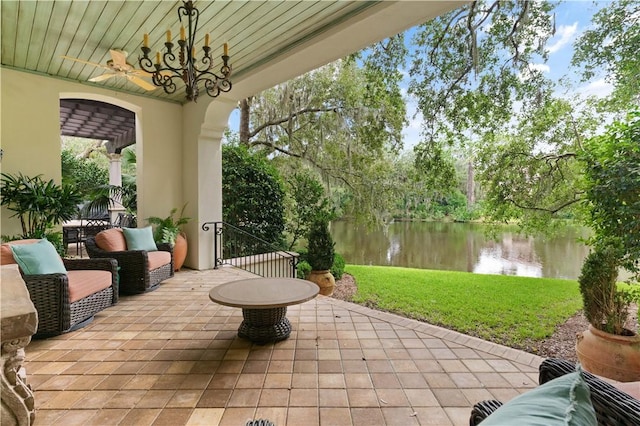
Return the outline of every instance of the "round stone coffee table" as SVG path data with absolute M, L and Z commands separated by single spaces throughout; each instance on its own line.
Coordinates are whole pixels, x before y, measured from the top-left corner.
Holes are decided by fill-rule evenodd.
M 223 305 L 242 308 L 243 320 L 238 330 L 238 336 L 259 344 L 283 340 L 289 337 L 291 332 L 291 325 L 286 316 L 287 306 L 305 302 L 315 297 L 319 291 L 319 286 L 309 281 L 293 278 L 256 278 L 229 282 L 213 288 L 209 293 L 209 297 L 212 301 Z

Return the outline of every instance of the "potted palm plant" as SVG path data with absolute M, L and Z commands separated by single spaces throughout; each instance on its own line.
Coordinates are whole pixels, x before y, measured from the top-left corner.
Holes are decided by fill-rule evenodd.
M 7 240 L 31 238 L 46 238 L 54 244 L 62 256 L 66 252 L 60 232 L 55 231 L 55 226 L 72 219 L 77 215 L 78 209 L 77 205 L 81 200 L 81 196 L 69 185 L 58 185 L 51 179 L 45 182 L 40 175 L 34 177 L 26 176 L 21 173 L 15 174 L 1 173 L 0 204 L 13 213 L 12 217 L 19 217 L 22 234 L 14 236 L 2 236 L 2 240 Z
M 576 351 L 579 359 L 585 369 L 595 374 L 621 381 L 640 381 L 640 337 L 637 331 L 625 328 L 632 302 L 638 303 L 638 284 L 640 253 L 640 145 L 640 110 L 630 114 L 626 121 L 613 123 L 602 136 L 595 137 L 585 143 L 582 158 L 585 171 L 587 210 L 587 221 L 595 233 L 588 242 L 594 248 L 584 261 L 579 280 L 585 315 L 590 323 L 590 328 L 578 336 Z M 618 273 L 621 268 L 630 272 L 631 276 L 626 287 L 617 284 Z
M 184 216 L 185 204 L 182 208 L 178 217 L 174 217 L 178 208 L 173 208 L 168 216 L 164 218 L 154 216 L 147 218 L 148 223 L 154 227 L 154 238 L 157 243 L 171 243 L 174 247 L 174 267 L 175 271 L 179 271 L 184 263 L 187 253 L 188 246 L 186 236 L 181 227 L 189 222 L 190 218 Z
M 330 270 L 333 264 L 335 255 L 334 246 L 335 245 L 328 228 L 328 218 L 321 215 L 312 222 L 308 235 L 308 246 L 307 261 L 311 267 L 311 271 L 306 279 L 315 283 L 320 287 L 320 294 L 328 296 L 332 295 L 335 287 L 335 280 Z

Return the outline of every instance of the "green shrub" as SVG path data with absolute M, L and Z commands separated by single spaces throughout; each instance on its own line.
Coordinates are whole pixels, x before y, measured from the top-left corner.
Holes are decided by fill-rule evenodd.
M 283 232 L 285 228 L 284 206 L 285 194 L 282 181 L 278 171 L 262 153 L 251 153 L 246 147 L 225 145 L 222 149 L 223 168 L 222 175 L 223 221 L 224 221 L 277 247 L 285 249 Z M 270 251 L 272 247 L 266 247 L 252 241 L 239 252 L 235 252 L 235 256 L 250 255 Z
M 337 280 L 341 279 L 342 276 L 344 272 L 345 266 L 345 261 L 343 257 L 339 253 L 335 253 L 334 257 L 334 261 L 332 266 L 331 268 L 331 272 L 335 279 Z
M 330 270 L 334 262 L 334 242 L 328 228 L 328 219 L 321 217 L 315 220 L 311 225 L 308 237 L 308 252 L 307 259 L 312 268 L 317 271 Z
M 296 276 L 299 278 L 303 278 L 303 279 L 307 277 L 311 271 L 311 265 L 305 260 L 301 260 L 296 266 Z

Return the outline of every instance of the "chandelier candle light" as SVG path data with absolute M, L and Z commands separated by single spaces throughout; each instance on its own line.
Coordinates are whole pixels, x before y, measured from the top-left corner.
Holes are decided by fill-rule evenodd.
M 186 99 L 196 102 L 199 94 L 199 85 L 202 81 L 207 94 L 215 98 L 222 92 L 230 92 L 232 85 L 229 79 L 231 67 L 228 63 L 228 44 L 224 42 L 222 59 L 223 63 L 220 69 L 220 75 L 210 71 L 213 65 L 210 45 L 210 35 L 206 33 L 202 57 L 199 62 L 196 56 L 195 38 L 198 24 L 199 12 L 193 5 L 191 0 L 183 0 L 184 5 L 178 8 L 178 15 L 181 24 L 183 16 L 187 17 L 187 29 L 182 25 L 180 29 L 180 38 L 177 42 L 179 46 L 178 57 L 178 65 L 173 50 L 172 35 L 169 29 L 166 34 L 167 40 L 165 44 L 166 50 L 162 55 L 157 51 L 154 64 L 150 58 L 149 35 L 144 33 L 142 50 L 143 56 L 139 58 L 139 64 L 142 69 L 152 74 L 152 80 L 155 85 L 163 88 L 166 93 L 171 94 L 175 92 L 176 86 L 174 79 L 181 79 L 186 85 Z

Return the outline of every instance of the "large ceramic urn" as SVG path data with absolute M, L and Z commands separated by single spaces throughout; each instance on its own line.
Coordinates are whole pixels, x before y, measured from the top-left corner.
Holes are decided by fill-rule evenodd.
M 607 333 L 592 326 L 587 330 L 577 335 L 576 351 L 579 361 L 584 369 L 596 375 L 623 382 L 640 381 L 640 335 L 636 334 L 624 336 Z
M 182 267 L 186 258 L 188 246 L 186 236 L 181 232 L 176 238 L 175 244 L 173 248 L 174 262 L 174 270 L 179 271 Z
M 319 294 L 327 296 L 332 296 L 335 286 L 335 280 L 333 276 L 329 270 L 312 270 L 306 278 L 308 280 L 315 283 L 319 288 Z

